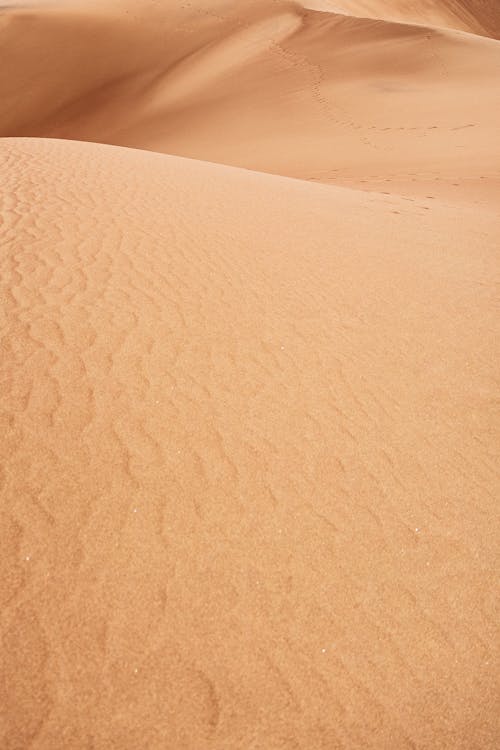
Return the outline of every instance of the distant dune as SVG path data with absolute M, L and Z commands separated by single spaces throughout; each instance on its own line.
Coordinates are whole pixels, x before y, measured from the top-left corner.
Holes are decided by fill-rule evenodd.
M 498 409 L 500 319 L 498 315 L 500 155 L 497 142 L 500 118 L 500 11 L 488 2 L 257 2 L 109 0 L 101 3 L 59 2 L 0 5 L 0 134 L 0 337 L 0 544 L 0 749 L 41 750 L 495 750 L 499 746 L 498 683 L 499 414 Z
M 232 2 L 219 3 L 166 3 L 137 3 L 110 4 L 108 12 L 94 10 L 85 3 L 6 13 L 3 34 L 7 63 L 0 74 L 0 95 L 5 105 L 0 120 L 0 134 L 7 136 L 41 136 L 94 141 L 154 150 L 311 180 L 364 189 L 483 202 L 500 193 L 500 175 L 497 143 L 500 117 L 500 43 L 487 38 L 423 26 L 357 18 L 310 10 L 288 2 Z M 369 7 L 393 5 L 379 1 Z

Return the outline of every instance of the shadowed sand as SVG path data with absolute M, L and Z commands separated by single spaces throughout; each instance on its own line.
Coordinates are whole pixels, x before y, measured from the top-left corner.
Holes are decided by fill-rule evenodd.
M 430 3 L 390 4 L 419 16 L 407 24 L 338 16 L 345 3 L 315 3 L 314 11 L 283 3 L 107 2 L 91 11 L 75 3 L 12 9 L 0 14 L 0 33 L 12 67 L 1 75 L 3 137 L 0 141 L 0 408 L 0 636 L 0 747 L 9 750 L 121 749 L 185 750 L 492 750 L 498 746 L 498 464 L 498 240 L 498 81 L 499 41 L 481 36 L 495 27 L 473 10 L 487 3 L 443 3 L 442 8 L 468 9 L 474 34 L 414 25 L 446 20 L 428 17 Z M 351 4 L 360 12 L 385 6 L 380 2 Z M 339 163 L 340 177 L 319 173 Z M 401 121 L 421 130 L 399 132 Z

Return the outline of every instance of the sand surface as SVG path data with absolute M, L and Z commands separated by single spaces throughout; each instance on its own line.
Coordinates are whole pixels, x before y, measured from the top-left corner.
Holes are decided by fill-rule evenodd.
M 479 205 L 492 200 L 497 206 L 500 193 L 500 42 L 485 36 L 426 25 L 430 7 L 449 8 L 447 3 L 395 3 L 388 1 L 343 3 L 360 11 L 388 6 L 393 17 L 396 8 L 422 9 L 419 24 L 356 17 L 320 10 L 330 3 L 308 3 L 313 9 L 289 2 L 198 0 L 194 2 L 105 1 L 92 10 L 92 3 L 63 3 L 39 10 L 21 8 L 0 14 L 0 37 L 7 64 L 0 69 L 0 135 L 79 139 L 152 150 L 320 182 L 422 198 L 430 197 Z M 453 3 L 465 9 L 474 3 Z M 493 17 L 500 23 L 500 7 Z
M 0 336 L 0 750 L 493 750 L 499 747 L 499 404 L 500 7 L 481 0 L 253 2 L 246 0 L 57 2 L 0 5 Z

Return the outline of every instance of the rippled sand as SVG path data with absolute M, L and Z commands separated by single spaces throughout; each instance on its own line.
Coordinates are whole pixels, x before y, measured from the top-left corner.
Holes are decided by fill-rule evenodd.
M 500 743 L 498 712 L 499 376 L 498 272 L 500 171 L 500 9 L 479 0 L 441 2 L 373 0 L 294 2 L 106 0 L 100 3 L 58 1 L 0 6 L 0 283 L 0 638 L 0 747 L 4 750 L 108 750 L 494 750 Z

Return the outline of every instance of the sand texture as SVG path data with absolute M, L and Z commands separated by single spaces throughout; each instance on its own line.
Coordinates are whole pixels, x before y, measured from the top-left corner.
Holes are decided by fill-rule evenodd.
M 500 745 L 499 462 L 500 30 L 500 6 L 481 0 L 253 2 L 249 0 L 54 2 L 43 1 L 0 6 L 0 495 L 0 750 L 496 750 Z

